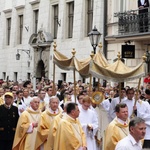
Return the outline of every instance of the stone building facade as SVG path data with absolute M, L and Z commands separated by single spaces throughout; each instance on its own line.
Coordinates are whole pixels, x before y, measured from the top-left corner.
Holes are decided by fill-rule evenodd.
M 135 58 L 130 59 L 128 58 L 124 58 L 124 62 L 127 66 L 132 68 L 137 66 L 142 60 L 142 57 L 146 51 L 149 51 L 150 27 L 148 22 L 148 31 L 146 31 L 140 32 L 139 25 L 141 20 L 139 20 L 140 16 L 139 14 L 137 0 L 108 0 L 107 7 L 107 36 L 106 34 L 105 39 L 107 42 L 107 57 L 108 61 L 112 63 L 113 59 L 111 58 L 115 58 L 117 57 L 117 53 L 120 52 L 122 53 L 122 45 L 135 45 Z M 135 87 L 138 85 L 138 78 L 134 80 L 126 83 L 124 84 L 127 85 Z M 141 82 L 142 85 L 144 83 L 142 82 Z M 143 20 L 141 21 L 144 21 L 144 17 Z M 143 77 L 142 80 L 143 81 Z
M 57 44 L 57 50 L 59 51 L 68 57 L 72 56 L 71 52 L 74 47 L 76 51 L 76 57 L 80 59 L 89 57 L 90 54 L 93 49 L 90 43 L 88 36 L 88 32 L 90 32 L 95 24 L 99 32 L 103 33 L 103 26 L 104 0 L 37 0 L 15 0 L 11 1 L 1 0 L 0 3 L 0 64 L 0 78 L 5 79 L 9 76 L 9 80 L 25 80 L 29 78 L 33 79 L 34 77 L 39 79 L 43 76 L 49 79 L 53 79 L 53 42 L 55 41 Z M 60 80 L 73 81 L 73 75 L 72 71 L 68 71 L 62 70 L 56 67 L 55 80 Z M 20 60 L 16 60 L 16 55 L 18 52 L 20 55 Z M 77 80 L 82 78 L 76 72 Z M 103 42 L 103 34 L 100 41 Z

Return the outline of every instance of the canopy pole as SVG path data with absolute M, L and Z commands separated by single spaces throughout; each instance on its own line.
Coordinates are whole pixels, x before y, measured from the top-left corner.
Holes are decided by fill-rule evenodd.
M 53 97 L 56 93 L 55 92 L 56 89 L 55 88 L 55 63 L 53 61 L 53 88 L 52 86 L 53 92 Z
M 56 94 L 55 80 L 55 64 L 53 59 L 53 87 L 52 85 L 53 94 L 51 95 L 55 96 Z M 54 51 L 56 51 L 56 46 L 57 48 L 56 42 L 54 42 L 53 47 L 54 47 Z M 54 60 L 54 55 L 53 58 Z
M 100 79 L 98 77 L 98 92 L 100 89 Z
M 119 82 L 119 103 L 121 103 L 121 82 Z
M 90 77 L 89 90 L 89 97 L 92 97 L 92 75 L 90 73 Z
M 75 104 L 76 102 L 76 80 L 75 71 L 75 67 L 73 70 L 74 82 L 74 92 Z
M 138 99 L 140 87 L 141 82 L 141 78 L 139 78 L 138 86 L 137 91 L 135 97 L 134 107 L 136 104 Z
M 139 78 L 138 86 L 135 96 L 135 100 L 134 105 L 135 107 L 138 99 L 140 87 L 141 82 L 141 78 Z M 131 118 L 134 118 L 135 116 L 134 109 L 131 116 Z

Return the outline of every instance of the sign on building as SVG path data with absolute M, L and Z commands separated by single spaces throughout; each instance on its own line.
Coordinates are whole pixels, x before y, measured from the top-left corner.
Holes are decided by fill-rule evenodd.
M 122 58 L 135 58 L 135 45 L 122 45 Z

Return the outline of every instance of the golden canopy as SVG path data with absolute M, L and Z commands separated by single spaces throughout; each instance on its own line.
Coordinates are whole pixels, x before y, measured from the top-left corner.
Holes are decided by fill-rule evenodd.
M 111 64 L 110 64 L 104 68 L 105 67 L 102 67 L 98 64 L 94 62 L 91 62 L 89 71 L 92 76 L 103 79 L 115 82 L 123 82 L 131 80 L 138 78 L 140 78 L 146 75 L 147 71 L 147 66 L 145 62 L 146 61 L 141 62 L 137 67 L 133 68 L 132 69 L 128 67 L 118 58 L 119 59 L 115 62 Z
M 74 55 L 70 58 L 67 57 L 56 50 L 54 50 L 54 55 L 53 60 L 56 65 L 60 68 L 64 70 L 72 70 L 74 69 L 79 72 L 80 75 L 84 77 L 89 77 L 90 73 L 93 77 L 96 77 L 100 79 L 110 80 L 111 81 L 118 82 L 122 82 L 131 80 L 145 76 L 147 72 L 147 66 L 144 60 L 136 67 L 134 68 L 130 68 L 123 63 L 120 59 L 120 54 L 118 54 L 118 60 L 115 62 L 111 64 L 109 64 L 104 56 L 100 51 L 100 50 L 93 56 L 90 57 L 82 60 L 78 60 L 75 56 L 76 51 L 73 48 L 72 55 Z

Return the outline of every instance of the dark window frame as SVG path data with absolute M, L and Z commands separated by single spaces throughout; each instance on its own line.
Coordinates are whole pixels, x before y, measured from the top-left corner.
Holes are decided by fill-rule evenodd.
M 11 18 L 7 18 L 7 45 L 10 45 L 10 41 L 11 31 Z
M 23 15 L 19 15 L 19 44 L 22 44 L 23 34 Z
M 57 39 L 58 25 L 58 23 L 59 19 L 58 21 L 59 8 L 58 4 L 54 5 L 53 6 L 54 20 L 54 39 Z
M 88 34 L 92 29 L 93 21 L 93 11 L 94 7 L 93 9 L 94 4 L 94 0 L 87 0 L 87 36 Z
M 73 34 L 73 27 L 74 13 L 74 1 L 70 2 L 68 4 L 68 38 L 72 38 Z
M 34 10 L 34 33 L 37 33 L 38 29 L 38 22 L 39 18 L 38 20 L 39 14 L 39 9 L 35 9 L 37 10 Z

